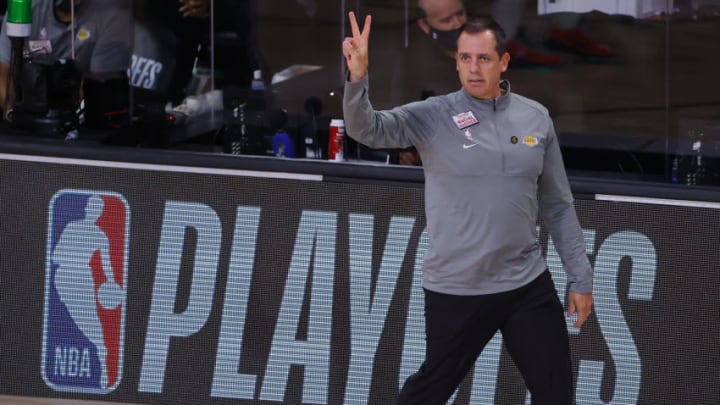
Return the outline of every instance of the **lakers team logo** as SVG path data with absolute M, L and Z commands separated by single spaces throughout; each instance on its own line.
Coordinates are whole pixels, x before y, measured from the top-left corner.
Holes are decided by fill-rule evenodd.
M 91 32 L 85 28 L 83 27 L 82 27 L 78 30 L 77 35 L 77 39 L 81 41 L 85 41 L 91 38 Z
M 531 135 L 526 135 L 523 139 L 523 144 L 528 145 L 526 146 L 532 147 L 536 146 L 538 143 L 538 139 L 535 137 Z
M 127 203 L 121 194 L 78 190 L 60 190 L 50 201 L 46 261 L 45 300 L 42 358 L 42 373 L 47 386 L 59 391 L 95 393 L 109 393 L 120 384 L 122 374 L 127 277 L 127 266 L 129 210 Z

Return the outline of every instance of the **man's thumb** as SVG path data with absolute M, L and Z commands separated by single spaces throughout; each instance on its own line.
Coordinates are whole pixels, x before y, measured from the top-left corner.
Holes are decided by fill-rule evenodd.
M 567 316 L 569 317 L 573 315 L 576 311 L 575 304 L 571 301 L 568 306 Z

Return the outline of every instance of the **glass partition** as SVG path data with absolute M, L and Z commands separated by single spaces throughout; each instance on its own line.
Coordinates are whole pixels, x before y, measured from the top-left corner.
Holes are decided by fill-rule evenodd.
M 123 76 L 83 75 L 82 117 L 77 126 L 79 139 L 98 140 L 109 147 L 119 145 L 292 158 L 327 159 L 335 132 L 330 123 L 342 118 L 342 97 L 345 72 L 340 43 L 349 32 L 347 12 L 374 16 L 370 44 L 370 98 L 378 110 L 460 89 L 452 48 L 452 32 L 470 14 L 491 14 L 506 30 L 511 60 L 506 76 L 514 92 L 536 100 L 549 108 L 570 174 L 679 183 L 683 185 L 715 185 L 719 183 L 720 113 L 720 75 L 716 74 L 717 45 L 720 41 L 720 0 L 641 0 L 621 2 L 558 0 L 469 0 L 126 0 L 67 0 L 77 8 L 74 19 L 96 21 L 101 28 L 122 26 L 123 38 L 114 42 L 113 52 L 95 55 L 97 60 L 125 63 Z M 394 164 L 422 164 L 406 160 L 405 150 L 370 150 L 345 138 L 343 159 Z M 88 39 L 88 31 L 76 23 L 75 49 Z M 122 34 L 99 28 L 90 33 L 93 39 Z M 86 12 L 93 5 L 116 17 L 109 19 Z M 39 38 L 28 38 L 25 50 L 43 47 Z M 5 131 L 28 130 L 23 126 L 5 124 Z M 54 128 L 50 136 L 65 137 L 68 131 Z M 52 8 L 51 0 L 37 0 L 32 7 L 44 2 Z M 23 96 L 32 99 L 32 92 L 25 89 Z
M 72 140 L 77 140 L 85 129 L 92 127 L 106 129 L 129 125 L 127 71 L 129 61 L 132 20 L 130 0 L 10 0 L 3 3 L 2 8 L 4 16 L 0 41 L 0 105 L 3 112 L 2 133 Z
M 717 184 L 716 152 L 720 113 L 719 102 L 720 76 L 714 73 L 716 49 L 720 34 L 720 1 L 688 1 L 642 0 L 622 2 L 504 0 L 500 1 L 345 1 L 259 1 L 257 20 L 260 48 L 271 77 L 279 81 L 270 84 L 281 108 L 300 113 L 303 100 L 314 99 L 323 105 L 322 115 L 341 118 L 339 94 L 343 79 L 340 41 L 348 32 L 346 12 L 353 9 L 360 17 L 372 13 L 373 22 L 370 46 L 370 94 L 375 108 L 386 108 L 459 89 L 452 53 L 442 46 L 445 31 L 457 27 L 456 22 L 465 16 L 457 12 L 464 7 L 466 14 L 490 14 L 504 26 L 509 40 L 510 68 L 506 74 L 513 91 L 539 101 L 549 109 L 558 131 L 569 171 L 585 174 L 690 184 Z

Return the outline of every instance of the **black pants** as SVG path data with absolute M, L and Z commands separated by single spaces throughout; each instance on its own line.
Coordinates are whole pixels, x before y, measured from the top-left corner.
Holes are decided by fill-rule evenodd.
M 561 303 L 548 270 L 527 285 L 515 290 L 494 294 L 475 296 L 455 296 L 425 290 L 426 346 L 425 360 L 418 371 L 407 379 L 400 393 L 397 404 L 444 405 L 472 367 L 485 346 L 499 329 L 502 333 L 504 345 L 521 373 L 535 405 L 544 404 L 560 405 L 572 403 L 572 374 L 568 334 Z

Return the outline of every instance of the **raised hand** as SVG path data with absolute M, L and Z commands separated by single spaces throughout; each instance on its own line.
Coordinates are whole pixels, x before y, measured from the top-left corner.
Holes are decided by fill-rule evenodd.
M 371 15 L 366 16 L 362 31 L 360 31 L 354 12 L 350 11 L 348 14 L 352 32 L 352 37 L 346 37 L 342 44 L 342 49 L 350 75 L 350 81 L 357 81 L 363 78 L 367 72 L 369 63 L 368 50 L 368 42 L 370 33 L 371 21 Z

